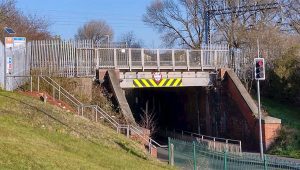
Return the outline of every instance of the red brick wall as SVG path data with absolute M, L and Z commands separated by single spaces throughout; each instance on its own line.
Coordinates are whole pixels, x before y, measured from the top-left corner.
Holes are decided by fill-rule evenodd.
M 255 138 L 254 140 L 257 140 L 254 142 L 258 144 L 256 145 L 259 146 L 259 121 L 254 115 L 254 114 L 248 105 L 243 97 L 232 79 L 227 75 L 229 74 L 225 74 L 226 79 L 226 83 L 225 87 L 227 87 L 227 92 L 230 93 L 231 97 L 239 111 L 243 116 L 246 120 L 249 127 L 252 132 L 252 133 Z M 263 141 L 264 149 L 268 149 L 277 136 L 277 131 L 281 128 L 281 124 L 279 123 L 270 123 L 262 121 L 263 139 Z M 222 77 L 222 72 L 221 75 Z
M 263 134 L 264 148 L 267 149 L 271 146 L 272 142 L 274 141 L 277 136 L 277 134 L 281 127 L 281 124 L 279 123 L 264 123 L 263 126 Z

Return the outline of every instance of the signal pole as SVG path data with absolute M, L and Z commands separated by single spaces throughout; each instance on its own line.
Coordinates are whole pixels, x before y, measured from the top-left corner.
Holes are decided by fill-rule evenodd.
M 257 91 L 258 103 L 258 107 L 259 123 L 259 137 L 260 153 L 261 159 L 263 159 L 263 148 L 262 133 L 262 121 L 261 110 L 260 95 L 260 81 L 261 80 L 257 79 Z M 260 52 L 259 41 L 257 38 L 258 54 L 258 58 L 260 58 Z M 256 77 L 256 72 L 255 75 Z

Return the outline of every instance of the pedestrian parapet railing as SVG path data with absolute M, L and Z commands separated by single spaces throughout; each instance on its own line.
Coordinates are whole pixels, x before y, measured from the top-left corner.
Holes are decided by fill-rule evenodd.
M 231 153 L 235 153 L 240 154 L 242 151 L 242 145 L 241 140 L 228 139 L 204 135 L 187 131 L 175 129 L 171 130 L 166 129 L 163 135 L 166 136 L 187 141 L 196 141 L 204 147 L 208 149 L 221 152 L 226 150 L 227 151 Z
M 122 124 L 113 118 L 113 116 L 107 113 L 97 105 L 84 104 L 62 87 L 54 80 L 50 77 L 46 76 L 27 76 L 30 80 L 30 91 L 33 92 L 34 90 L 34 83 L 36 83 L 35 87 L 38 92 L 46 91 L 52 93 L 53 98 L 67 103 L 75 109 L 77 109 L 73 111 L 77 112 L 77 115 L 83 117 L 87 118 L 93 121 L 98 122 L 103 119 L 106 122 L 114 129 L 119 133 L 126 135 L 129 138 L 136 135 L 141 143 L 148 146 L 148 150 L 151 155 L 152 153 L 152 148 L 156 149 L 158 147 L 167 148 L 167 145 L 161 145 L 143 132 L 140 127 L 138 127 L 128 124 Z M 35 77 L 36 81 L 32 81 Z M 48 85 L 46 88 L 45 84 Z
M 135 70 L 174 70 L 207 70 L 223 68 L 229 66 L 230 60 L 229 49 L 228 45 L 210 45 L 202 46 L 201 49 L 159 49 L 137 48 L 131 48 L 121 47 L 117 48 L 110 46 L 98 48 L 102 46 L 95 45 L 92 40 L 80 41 L 69 41 L 47 40 L 42 41 L 33 41 L 28 44 L 30 48 L 29 47 L 30 70 L 36 70 L 37 73 L 49 76 L 50 75 L 57 75 L 61 77 L 71 77 L 92 76 L 96 74 L 96 70 L 100 68 L 106 69 Z
M 84 58 L 84 56 L 92 51 L 95 54 L 96 68 L 110 68 L 132 70 L 174 70 L 184 70 L 197 69 L 201 70 L 210 69 L 217 69 L 221 68 L 228 67 L 229 55 L 229 48 L 206 48 L 197 50 L 189 49 L 155 49 L 133 48 L 77 48 L 77 53 L 79 58 Z

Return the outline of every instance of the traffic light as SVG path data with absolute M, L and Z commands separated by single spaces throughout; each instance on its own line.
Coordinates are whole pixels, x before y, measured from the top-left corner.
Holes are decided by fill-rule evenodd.
M 255 79 L 258 80 L 265 80 L 265 63 L 263 58 L 256 58 L 254 59 L 255 69 L 254 71 L 255 75 Z

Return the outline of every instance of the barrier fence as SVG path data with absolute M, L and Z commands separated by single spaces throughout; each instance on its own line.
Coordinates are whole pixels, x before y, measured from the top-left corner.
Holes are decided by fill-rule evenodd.
M 209 149 L 212 150 L 221 152 L 226 150 L 227 151 L 233 153 L 241 153 L 242 151 L 242 144 L 240 140 L 227 139 L 223 138 L 216 137 L 204 135 L 196 133 L 180 130 L 176 129 L 170 130 L 166 129 L 165 131 L 160 131 L 157 133 L 161 136 L 167 136 L 172 138 L 179 139 L 185 141 L 195 141 L 199 143 Z
M 188 142 L 169 138 L 168 144 L 169 152 L 168 150 L 169 160 L 170 164 L 180 167 L 182 169 L 207 170 L 205 169 L 230 170 L 241 170 L 239 169 L 248 170 L 283 170 L 300 170 L 300 163 L 291 161 L 283 158 L 273 157 L 265 154 L 263 161 L 259 154 L 250 154 L 244 153 L 240 154 L 236 154 L 225 151 L 223 152 L 213 151 L 209 149 L 205 146 L 200 143 L 196 142 Z
M 39 75 L 53 75 L 63 77 L 86 76 L 94 76 L 97 68 L 108 68 L 132 70 L 139 70 L 152 69 L 159 70 L 163 69 L 172 70 L 182 70 L 197 69 L 201 70 L 228 67 L 229 61 L 229 50 L 227 45 L 221 45 L 203 46 L 202 49 L 197 50 L 187 49 L 148 49 L 144 48 L 108 47 L 99 46 L 90 40 L 80 41 L 41 40 L 31 42 L 31 49 L 30 53 L 31 57 L 31 68 L 36 71 Z

